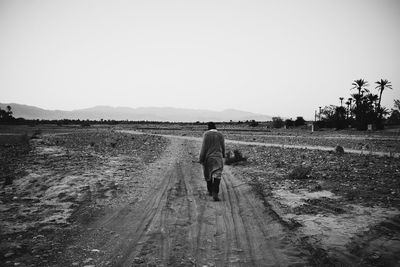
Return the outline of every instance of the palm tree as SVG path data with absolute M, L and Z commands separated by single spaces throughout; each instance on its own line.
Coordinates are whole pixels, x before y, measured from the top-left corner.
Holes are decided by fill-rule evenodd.
M 366 87 L 369 85 L 367 81 L 363 79 L 357 79 L 359 80 L 354 80 L 353 84 L 352 82 L 353 88 L 350 89 L 355 89 L 359 92 L 358 93 L 352 95 L 355 100 L 356 107 L 355 108 L 356 121 L 358 125 L 358 129 L 360 130 L 366 127 L 365 126 L 364 118 L 361 106 L 361 101 L 363 97 L 364 92 L 369 92 L 369 91 Z
M 382 94 L 386 87 L 388 89 L 393 89 L 391 83 L 386 78 L 385 80 L 381 79 L 381 80 L 374 83 L 379 84 L 374 88 L 378 89 L 379 93 L 378 108 L 379 111 L 381 104 Z
M 376 107 L 376 103 L 378 100 L 378 95 L 370 93 L 366 95 L 367 101 L 368 99 L 369 104 L 373 106 L 374 104 Z
M 350 89 L 356 89 L 358 90 L 358 94 L 360 97 L 362 96 L 364 92 L 369 92 L 369 90 L 365 87 L 369 86 L 368 82 L 363 79 L 357 79 L 359 80 L 355 80 L 352 84 L 353 86 L 354 87 Z
M 12 116 L 13 113 L 11 109 L 12 109 L 11 106 L 8 105 L 6 108 L 7 108 L 7 114 L 10 116 Z
M 346 102 L 350 103 L 348 105 L 348 109 L 349 117 L 351 117 L 351 113 L 352 105 L 353 98 L 348 98 L 348 101 Z
M 345 97 L 339 97 L 341 104 L 341 108 L 343 103 L 344 98 Z
M 349 98 L 348 101 L 345 102 L 345 105 L 347 105 L 347 113 L 346 111 L 347 115 L 347 120 L 349 117 L 350 112 L 351 98 Z
M 13 113 L 11 109 L 11 106 L 7 105 L 9 106 L 6 106 L 6 110 L 4 110 L 0 108 L 0 120 L 6 121 L 6 122 L 14 119 L 12 115 L 13 115 Z
M 351 98 L 353 102 L 354 100 L 354 105 L 352 105 L 351 110 L 352 108 L 352 113 L 356 114 L 354 113 L 356 113 L 357 103 L 360 103 L 361 101 L 361 96 L 357 93 L 353 93 L 355 94 L 351 94 L 352 99 L 351 97 L 350 100 Z
M 322 107 L 320 105 L 319 110 L 319 121 L 321 121 L 321 111 Z
M 386 87 L 388 89 L 393 89 L 391 83 L 386 79 L 381 79 L 380 81 L 374 82 L 378 85 L 374 88 L 378 89 L 379 92 L 379 96 L 377 108 L 378 116 L 378 128 L 383 129 L 382 119 L 383 117 L 384 109 L 381 108 L 381 104 L 382 94 Z
M 368 123 L 372 123 L 370 124 L 377 122 L 379 111 L 377 107 L 378 97 L 378 95 L 370 93 L 368 93 L 365 97 L 365 106 L 366 110 L 365 110 L 368 122 Z

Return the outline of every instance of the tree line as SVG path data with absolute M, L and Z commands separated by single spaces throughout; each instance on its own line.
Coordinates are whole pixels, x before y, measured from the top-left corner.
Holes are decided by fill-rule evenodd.
M 383 129 L 386 124 L 400 124 L 400 100 L 394 100 L 394 108 L 390 111 L 381 105 L 383 92 L 389 89 L 393 90 L 391 82 L 386 79 L 382 79 L 375 82 L 377 93 L 373 93 L 368 89 L 369 85 L 368 81 L 363 79 L 353 80 L 351 91 L 353 91 L 347 101 L 343 103 L 345 97 L 339 97 L 340 102 L 340 106 L 330 105 L 323 108 L 320 107 L 318 113 L 316 110 L 315 117 L 316 125 L 321 128 L 326 127 L 330 128 L 343 129 L 349 127 L 353 127 L 359 130 L 368 130 L 368 125 L 372 125 L 375 129 Z
M 0 122 L 11 122 L 15 120 L 15 117 L 14 119 L 13 114 L 11 106 L 7 105 L 9 106 L 6 106 L 6 109 L 1 109 L 1 106 L 0 109 Z
M 53 120 L 41 119 L 32 119 L 16 118 L 13 116 L 12 107 L 8 105 L 5 110 L 0 108 L 0 124 L 18 124 L 22 125 L 27 124 L 33 125 L 40 124 L 51 124 L 60 126 L 65 125 L 79 125 L 83 127 L 87 127 L 94 124 L 106 125 L 129 124 L 143 124 L 147 123 L 158 124 L 171 124 L 172 122 L 151 121 L 143 120 L 138 121 L 122 120 L 109 120 L 103 119 L 97 120 L 93 120 L 85 119 L 87 120 L 75 119 L 57 119 Z

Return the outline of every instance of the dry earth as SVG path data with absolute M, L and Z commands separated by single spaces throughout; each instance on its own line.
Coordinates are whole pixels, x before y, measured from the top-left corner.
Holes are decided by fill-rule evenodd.
M 251 191 L 250 187 L 243 185 L 227 168 L 224 174 L 224 182 L 221 188 L 222 202 L 214 202 L 206 193 L 204 182 L 201 176 L 201 168 L 197 162 L 199 143 L 177 139 L 171 139 L 171 144 L 161 159 L 150 166 L 145 175 L 154 182 L 154 187 L 145 200 L 134 205 L 129 203 L 116 209 L 106 210 L 104 214 L 88 226 L 88 230 L 78 237 L 69 248 L 60 263 L 79 264 L 86 261 L 96 266 L 245 266 L 283 266 L 296 265 L 303 266 L 307 264 L 307 252 L 301 250 L 297 247 L 291 233 L 270 210 L 264 208 L 263 204 Z
M 2 181 L 13 181 L 0 188 L 0 266 L 40 266 L 53 265 L 53 261 L 62 253 L 70 237 L 81 231 L 83 227 L 99 212 L 105 207 L 119 206 L 123 203 L 140 201 L 143 197 L 147 197 L 147 191 L 154 185 L 141 174 L 149 163 L 156 161 L 169 142 L 163 138 L 151 136 L 138 136 L 126 135 L 106 130 L 79 130 L 66 134 L 34 135 L 31 140 L 24 135 L 2 135 L 2 142 L 0 154 Z M 139 190 L 129 190 L 135 187 Z
M 5 266 L 242 266 L 283 266 L 296 265 L 303 266 L 308 264 L 308 252 L 298 246 L 296 237 L 252 192 L 250 187 L 241 183 L 227 168 L 224 174 L 224 181 L 221 186 L 221 202 L 215 202 L 206 195 L 201 166 L 196 162 L 200 143 L 172 138 L 169 142 L 164 138 L 145 135 L 131 135 L 107 131 L 74 133 L 38 136 L 30 141 L 31 151 L 15 158 L 18 162 L 8 162 L 9 169 L 22 170 L 20 175 L 14 175 L 12 184 L 3 187 L 1 191 L 1 263 Z
M 260 194 L 285 223 L 292 226 L 312 254 L 315 265 L 335 266 L 398 266 L 400 261 L 400 162 L 396 158 L 348 154 L 337 154 L 332 152 L 300 149 L 287 149 L 268 147 L 235 145 L 230 148 L 240 150 L 244 155 L 249 157 L 246 163 L 237 165 L 234 169 L 234 173 L 238 173 L 247 178 L 247 183 L 251 184 Z
M 221 190 L 222 202 L 215 202 L 207 196 L 201 168 L 197 161 L 200 144 L 197 140 L 122 133 L 105 130 L 88 130 L 66 134 L 44 135 L 30 141 L 30 150 L 23 145 L 25 141 L 3 146 L 1 155 L 3 179 L 11 175 L 13 182 L 0 190 L 1 227 L 0 262 L 2 266 L 328 266 L 395 266 L 400 263 L 399 176 L 400 165 L 397 159 L 367 156 L 339 155 L 328 152 L 248 146 L 229 143 L 228 149 L 239 149 L 249 158 L 247 162 L 225 168 Z M 298 167 L 311 168 L 304 176 L 292 175 Z
M 333 131 L 335 130 L 318 131 L 312 132 L 308 129 L 299 130 L 293 129 L 281 129 L 255 128 L 251 129 L 241 126 L 241 128 L 220 128 L 227 139 L 236 141 L 253 142 L 284 145 L 289 146 L 320 146 L 333 148 L 337 145 L 341 146 L 346 150 L 361 150 L 363 154 L 367 154 L 371 152 L 383 152 L 400 154 L 400 129 L 393 129 L 381 132 L 361 132 L 350 130 Z M 182 135 L 186 136 L 201 137 L 204 131 L 204 126 L 193 126 L 157 127 L 150 125 L 146 127 L 138 126 L 134 129 L 150 133 L 166 135 L 173 135 L 177 136 Z
M 366 154 L 362 155 L 333 153 L 333 148 L 328 151 L 271 147 L 267 147 L 255 142 L 251 145 L 241 145 L 239 141 L 228 140 L 228 146 L 230 150 L 238 149 L 250 159 L 244 164 L 240 164 L 234 167 L 235 176 L 253 187 L 254 191 L 258 192 L 260 197 L 265 199 L 266 206 L 271 208 L 286 225 L 294 229 L 302 241 L 303 246 L 307 247 L 312 255 L 311 264 L 329 266 L 333 265 L 360 266 L 397 266 L 400 262 L 400 209 L 400 163 L 398 159 L 393 157 L 379 157 Z M 186 140 L 200 140 L 184 132 L 174 137 Z M 348 138 L 361 142 L 371 142 L 370 137 L 355 136 Z M 298 176 L 303 170 L 307 170 L 306 174 Z M 393 147 L 397 146 L 396 142 Z

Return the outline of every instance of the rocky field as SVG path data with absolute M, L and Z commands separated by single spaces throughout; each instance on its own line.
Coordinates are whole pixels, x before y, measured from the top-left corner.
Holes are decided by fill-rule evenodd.
M 339 154 L 332 152 L 301 149 L 235 145 L 230 145 L 228 149 L 240 151 L 248 161 L 234 165 L 233 169 L 238 176 L 245 178 L 243 182 L 251 184 L 261 197 L 265 199 L 266 205 L 271 206 L 284 222 L 298 232 L 299 237 L 315 256 L 315 265 L 322 265 L 353 264 L 355 258 L 360 266 L 395 266 L 400 263 L 399 251 L 400 251 L 400 163 L 396 158 L 348 154 Z
M 250 207 L 262 230 L 266 231 L 262 218 L 270 220 L 281 230 L 281 236 L 288 236 L 300 251 L 306 251 L 299 261 L 307 259 L 312 266 L 400 266 L 400 162 L 398 158 L 335 152 L 332 148 L 338 144 L 346 148 L 374 151 L 400 152 L 397 134 L 340 132 L 276 131 L 253 131 L 237 129 L 221 129 L 226 139 L 234 140 L 226 144 L 228 151 L 239 153 L 247 159 L 226 167 L 222 205 L 211 203 L 204 197 L 201 168 L 197 163 L 197 155 L 204 126 L 188 128 L 177 125 L 165 127 L 130 127 L 136 132 L 126 133 L 118 131 L 127 127 L 56 127 L 0 129 L 0 266 L 61 266 L 64 259 L 74 266 L 89 266 L 96 262 L 103 266 L 105 262 L 113 263 L 115 255 L 104 253 L 108 248 L 102 240 L 107 236 L 116 234 L 102 228 L 89 230 L 92 221 L 107 219 L 115 229 L 121 228 L 120 238 L 128 238 L 123 242 L 118 239 L 110 241 L 135 247 L 137 255 L 159 256 L 157 250 L 146 251 L 153 237 L 162 243 L 163 262 L 169 262 L 177 252 L 170 245 L 171 240 L 187 241 L 181 231 L 191 229 L 190 237 L 210 226 L 215 212 L 218 231 L 225 228 L 227 236 L 220 236 L 229 246 L 229 235 L 245 235 L 231 224 L 239 219 L 247 226 L 255 219 L 242 217 Z M 205 240 L 189 238 L 194 250 L 191 254 L 195 261 L 183 254 L 179 256 L 186 262 L 200 262 L 205 255 L 211 260 L 217 256 L 219 264 L 225 260 L 221 255 L 215 256 L 213 249 L 202 255 L 202 242 L 217 242 L 211 231 Z M 237 261 L 259 260 L 267 256 L 254 245 L 246 251 L 248 258 L 240 258 L 241 251 L 236 247 L 226 250 L 224 256 L 234 253 Z M 263 142 L 283 145 L 318 146 L 332 147 L 330 151 L 261 146 Z M 247 188 L 264 202 L 264 212 L 254 208 Z M 143 218 L 137 222 L 141 231 L 131 230 L 130 218 Z M 170 208 L 175 205 L 180 210 L 188 210 L 189 218 L 179 218 L 184 215 Z M 124 220 L 124 228 L 113 214 L 116 210 Z M 231 221 L 232 208 L 238 205 L 235 220 Z M 141 261 L 131 255 L 127 251 L 126 260 Z M 240 144 L 235 141 L 255 142 L 253 146 Z M 149 221 L 156 233 L 146 230 Z M 252 258 L 252 248 L 260 258 Z M 257 237 L 256 231 L 245 236 Z M 89 236 L 87 240 L 79 242 L 82 236 Z M 173 229 L 170 233 L 162 232 L 169 228 Z M 168 138 L 153 134 L 171 135 Z M 182 219 L 189 224 L 180 225 Z M 138 239 L 128 239 L 131 234 Z M 260 244 L 266 241 L 260 237 Z
M 157 159 L 168 143 L 166 138 L 141 135 L 134 136 L 115 132 L 111 130 L 100 129 L 95 130 L 83 130 L 54 134 L 5 134 L 1 135 L 0 159 L 1 163 L 0 214 L 0 266 L 37 266 L 52 265 L 51 261 L 61 252 L 69 237 L 79 231 L 79 225 L 92 218 L 99 211 L 107 207 L 130 203 L 134 204 L 142 199 L 153 185 L 150 180 L 141 175 L 146 166 Z
M 313 132 L 309 129 L 271 129 L 246 127 L 242 126 L 242 128 L 231 128 L 221 127 L 220 131 L 225 135 L 226 139 L 233 140 L 251 142 L 258 142 L 274 144 L 305 146 L 324 146 L 333 148 L 338 145 L 342 146 L 345 149 L 363 150 L 366 154 L 372 151 L 376 151 L 392 153 L 400 153 L 400 130 L 375 132 L 360 132 L 349 130 L 336 131 L 332 130 L 317 131 Z M 180 135 L 197 137 L 201 137 L 207 126 L 201 126 L 191 127 L 187 126 L 163 127 L 147 126 L 149 127 L 138 127 L 138 129 L 149 133 L 169 135 Z
M 231 152 L 238 150 L 248 160 L 232 166 L 233 171 L 237 177 L 243 177 L 243 184 L 251 184 L 254 190 L 265 201 L 265 205 L 273 209 L 281 220 L 297 233 L 304 246 L 312 253 L 315 265 L 320 266 L 356 265 L 363 266 L 396 266 L 400 264 L 400 172 L 400 161 L 396 157 L 370 155 L 370 151 L 400 153 L 399 135 L 397 131 L 379 132 L 331 131 L 287 130 L 283 131 L 267 129 L 256 131 L 223 128 L 219 130 L 224 134 L 227 140 L 234 140 L 226 145 Z M 200 138 L 204 131 L 199 128 L 186 129 L 177 127 L 176 129 L 147 129 L 142 131 L 158 134 Z M 283 147 L 264 147 L 262 143 L 303 146 L 316 146 L 331 147 L 330 151 L 313 150 Z M 347 153 L 335 153 L 333 148 L 339 144 L 344 150 L 353 149 L 364 151 L 362 155 Z M 254 142 L 254 145 L 238 144 L 234 141 Z

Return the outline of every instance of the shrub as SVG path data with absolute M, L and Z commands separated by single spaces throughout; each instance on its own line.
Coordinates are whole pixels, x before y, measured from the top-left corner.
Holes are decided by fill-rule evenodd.
M 249 126 L 253 127 L 257 127 L 259 124 L 257 121 L 253 120 L 252 119 L 249 123 Z
M 335 153 L 338 154 L 343 154 L 344 152 L 344 148 L 342 146 L 338 145 L 337 145 L 334 150 Z
M 289 173 L 288 177 L 291 179 L 303 180 L 309 178 L 312 169 L 310 166 L 304 167 L 306 166 L 298 166 L 290 173 Z
M 233 153 L 230 151 L 229 150 L 226 154 L 225 163 L 227 165 L 229 165 L 241 162 L 247 161 L 247 158 L 243 157 L 242 153 L 238 150 L 234 150 Z
M 284 125 L 284 123 L 281 117 L 273 117 L 272 120 L 272 124 L 273 128 L 282 128 Z
M 305 125 L 305 121 L 303 117 L 300 116 L 296 118 L 295 123 L 294 121 L 295 126 L 301 126 Z
M 285 122 L 285 124 L 287 128 L 295 126 L 294 125 L 294 121 L 291 119 L 286 119 Z

